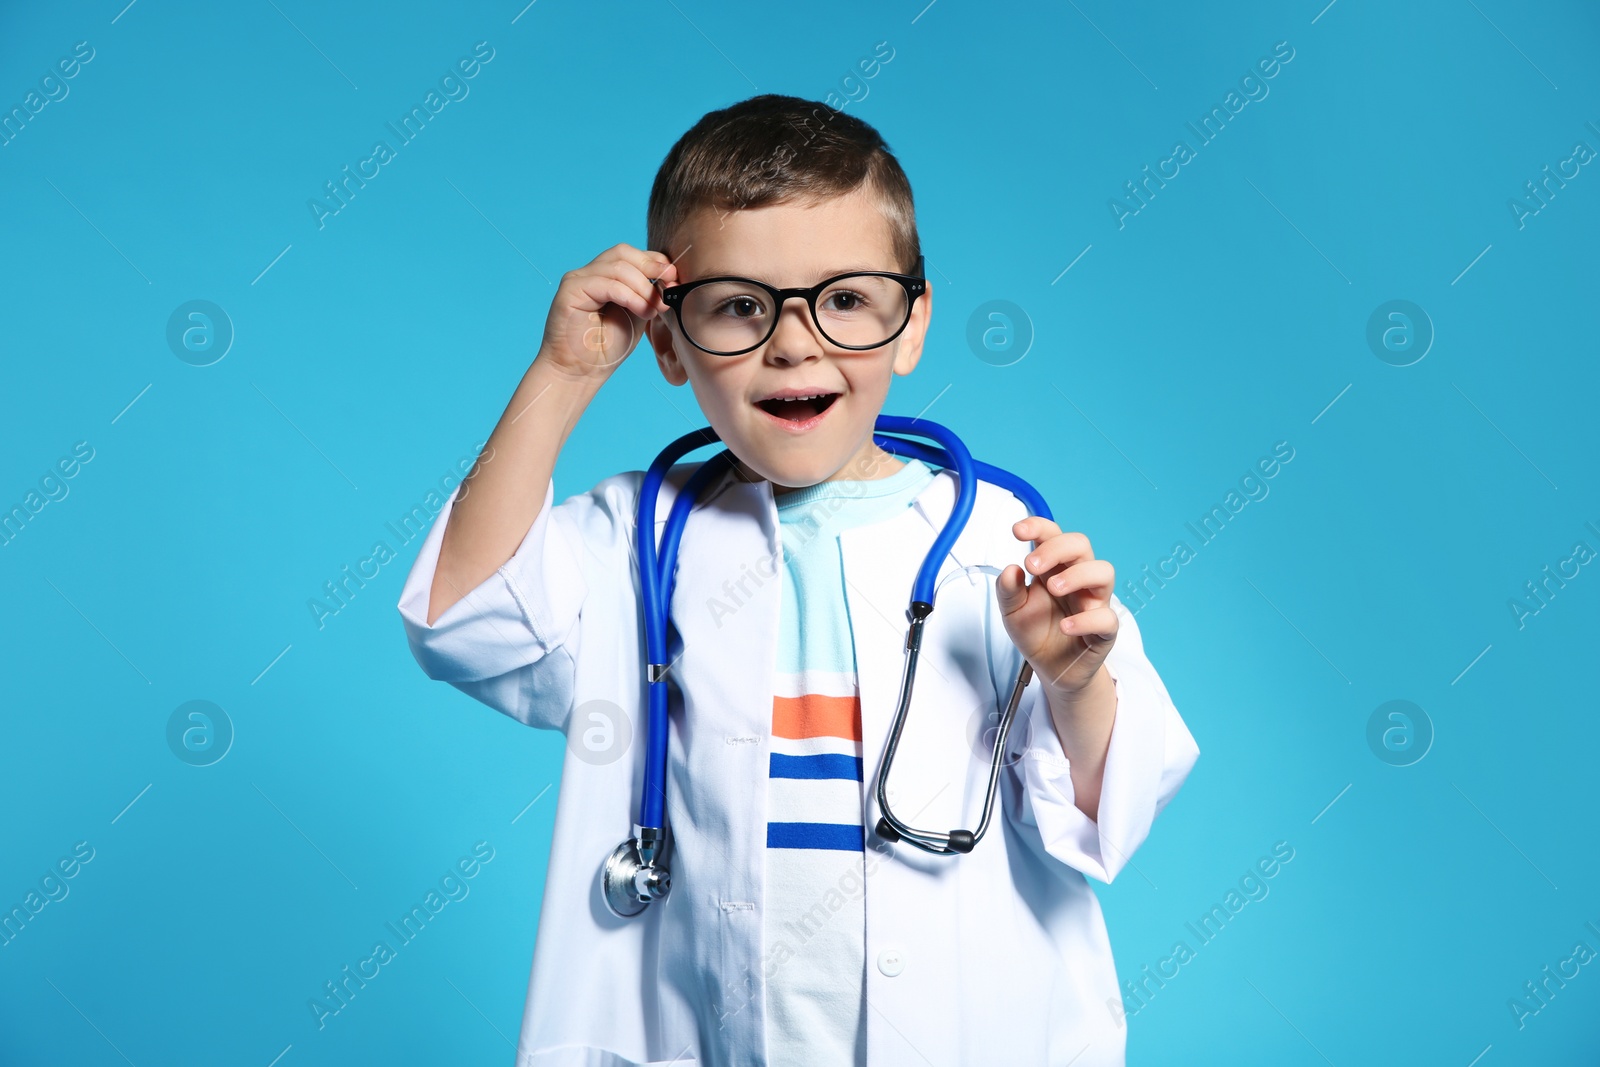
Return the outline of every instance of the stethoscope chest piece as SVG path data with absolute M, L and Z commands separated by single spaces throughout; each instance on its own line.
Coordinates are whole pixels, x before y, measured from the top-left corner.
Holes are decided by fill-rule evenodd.
M 653 862 L 647 863 L 640 855 L 638 837 L 631 837 L 615 848 L 607 858 L 602 868 L 602 888 L 606 905 L 613 914 L 623 918 L 635 916 L 644 910 L 651 902 L 664 898 L 670 890 L 670 871 L 664 866 L 658 866 Z

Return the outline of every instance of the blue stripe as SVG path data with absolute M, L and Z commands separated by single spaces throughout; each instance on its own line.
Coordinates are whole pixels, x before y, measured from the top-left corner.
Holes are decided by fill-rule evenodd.
M 839 754 L 818 754 L 802 756 L 789 755 L 773 752 L 770 758 L 770 777 L 798 779 L 845 779 L 862 781 L 862 757 Z
M 768 822 L 767 844 L 769 848 L 802 848 L 864 851 L 864 827 L 859 825 L 807 822 Z

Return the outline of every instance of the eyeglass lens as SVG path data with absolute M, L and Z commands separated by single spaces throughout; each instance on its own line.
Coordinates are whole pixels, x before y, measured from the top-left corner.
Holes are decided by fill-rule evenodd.
M 760 345 L 774 328 L 776 314 L 772 295 L 757 286 L 740 280 L 723 280 L 700 286 L 686 294 L 681 309 L 681 325 L 692 342 L 708 351 L 733 353 Z M 823 337 L 838 345 L 864 348 L 884 345 L 905 323 L 909 296 L 901 283 L 891 278 L 869 275 L 851 275 L 836 280 L 816 298 L 815 319 Z

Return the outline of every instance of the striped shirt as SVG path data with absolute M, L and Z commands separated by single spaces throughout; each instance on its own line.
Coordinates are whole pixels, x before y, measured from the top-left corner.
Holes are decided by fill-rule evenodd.
M 887 520 L 909 505 L 935 476 L 928 466 L 914 459 L 887 477 L 865 481 L 831 480 L 776 497 L 784 560 L 770 755 L 764 920 L 769 979 L 766 988 L 768 1065 L 864 1064 L 864 783 L 861 717 L 854 652 L 838 536 L 842 529 Z

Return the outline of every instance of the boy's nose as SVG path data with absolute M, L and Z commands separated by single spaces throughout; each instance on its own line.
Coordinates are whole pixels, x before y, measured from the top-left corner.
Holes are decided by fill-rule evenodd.
M 811 319 L 809 309 L 803 301 L 791 300 L 786 302 L 780 313 L 777 325 L 766 346 L 766 358 L 770 361 L 785 364 L 793 364 L 802 362 L 809 358 L 821 358 L 824 352 L 824 343 Z

